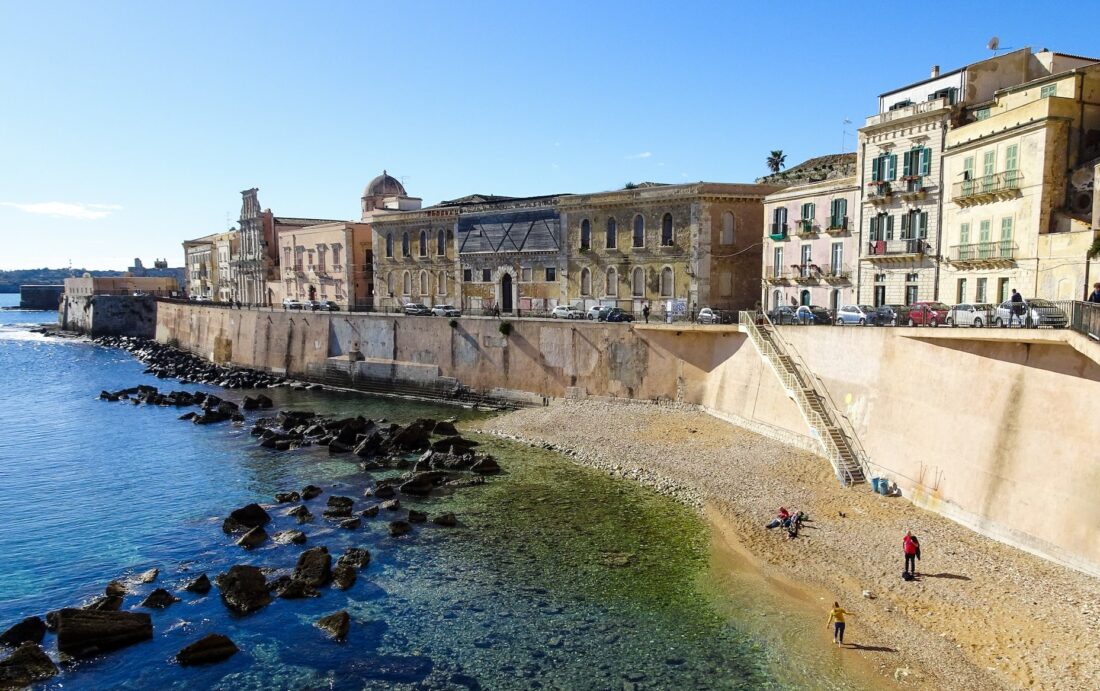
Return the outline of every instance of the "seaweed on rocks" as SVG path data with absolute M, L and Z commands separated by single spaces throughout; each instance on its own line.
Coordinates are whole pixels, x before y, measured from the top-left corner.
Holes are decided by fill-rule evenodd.
M 148 339 L 120 336 L 101 336 L 92 340 L 99 345 L 123 349 L 131 353 L 147 366 L 146 372 L 160 378 L 170 378 L 182 381 L 215 385 L 230 389 L 244 389 L 267 388 L 284 384 L 285 378 L 246 368 L 227 367 L 211 363 L 183 350 Z M 270 407 L 270 399 L 264 402 L 265 397 L 258 397 L 258 407 Z

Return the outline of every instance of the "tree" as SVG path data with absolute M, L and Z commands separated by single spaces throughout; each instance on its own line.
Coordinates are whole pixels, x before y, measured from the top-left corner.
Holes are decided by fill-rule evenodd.
M 1100 257 L 1100 237 L 1098 237 L 1093 240 L 1093 242 L 1087 254 L 1087 258 L 1091 260 Z
M 628 182 L 625 184 L 623 189 L 628 190 L 632 190 L 636 188 L 638 186 L 634 183 L 632 182 Z
M 785 167 L 785 162 L 786 156 L 782 150 L 772 150 L 766 161 L 768 167 L 772 173 L 778 173 L 781 169 Z

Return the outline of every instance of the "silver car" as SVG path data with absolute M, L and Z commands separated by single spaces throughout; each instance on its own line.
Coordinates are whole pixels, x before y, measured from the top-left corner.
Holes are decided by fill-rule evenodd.
M 993 316 L 993 324 L 998 327 L 1017 326 L 1032 328 L 1044 327 L 1063 328 L 1068 324 L 1068 318 L 1064 311 L 1056 305 L 1044 299 L 1032 298 L 1018 302 L 1006 301 L 997 307 Z
M 558 305 L 553 308 L 550 314 L 550 318 L 577 319 L 584 319 L 584 312 L 575 306 L 571 305 Z
M 440 304 L 432 307 L 431 312 L 432 316 L 455 317 L 460 317 L 462 312 L 450 304 Z
M 993 310 L 993 305 L 985 303 L 961 303 L 951 307 L 945 323 L 949 326 L 966 326 L 980 328 L 990 324 Z

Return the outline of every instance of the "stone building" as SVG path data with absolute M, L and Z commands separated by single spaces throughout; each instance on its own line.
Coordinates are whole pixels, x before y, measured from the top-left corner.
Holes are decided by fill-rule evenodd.
M 185 256 L 186 286 L 186 294 L 192 298 L 200 298 L 214 301 L 219 295 L 218 288 L 218 262 L 214 242 L 217 234 L 186 241 L 182 244 Z
M 344 309 L 362 309 L 372 304 L 373 292 L 370 245 L 371 241 L 370 224 L 351 222 L 331 222 L 299 227 L 285 225 L 280 228 L 277 237 L 282 283 L 278 290 L 280 296 L 303 300 L 333 301 Z
M 1008 299 L 1013 287 L 1026 296 L 1060 300 L 1083 299 L 1089 293 L 1086 256 L 1095 234 L 1092 218 L 1094 171 L 1100 152 L 1100 64 L 1090 59 L 1045 52 L 1033 56 L 1050 75 L 997 91 L 992 100 L 969 106 L 961 116 L 962 124 L 948 132 L 943 162 L 950 192 L 944 199 L 943 265 L 940 276 L 940 298 L 953 302 L 997 303 Z
M 236 290 L 238 283 L 235 271 L 235 261 L 239 255 L 240 239 L 240 232 L 234 228 L 214 236 L 213 249 L 217 269 L 216 300 L 222 302 L 227 302 L 240 300 Z

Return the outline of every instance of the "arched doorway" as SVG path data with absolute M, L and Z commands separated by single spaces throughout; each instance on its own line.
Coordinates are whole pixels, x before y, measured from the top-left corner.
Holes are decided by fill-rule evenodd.
M 800 305 L 809 306 L 811 301 L 811 295 L 809 290 L 802 290 L 800 294 Z
M 505 272 L 502 276 L 500 285 L 501 291 L 501 311 L 508 313 L 513 312 L 513 298 L 512 277 L 510 273 Z
M 840 295 L 840 290 L 835 288 L 832 292 L 830 302 L 830 308 L 835 315 L 839 307 Z

